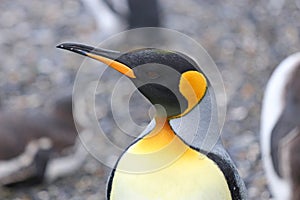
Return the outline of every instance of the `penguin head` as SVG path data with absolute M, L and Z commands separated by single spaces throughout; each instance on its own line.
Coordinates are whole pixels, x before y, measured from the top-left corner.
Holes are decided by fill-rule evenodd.
M 178 52 L 152 48 L 139 49 L 124 53 L 101 49 L 79 44 L 67 43 L 56 46 L 59 48 L 69 50 L 94 59 L 106 64 L 112 68 L 120 72 L 130 78 L 130 79 L 141 93 L 157 108 L 162 108 L 163 112 L 156 112 L 160 114 L 164 113 L 169 119 L 183 116 L 195 107 L 201 100 L 205 96 L 208 85 L 208 81 L 192 59 Z

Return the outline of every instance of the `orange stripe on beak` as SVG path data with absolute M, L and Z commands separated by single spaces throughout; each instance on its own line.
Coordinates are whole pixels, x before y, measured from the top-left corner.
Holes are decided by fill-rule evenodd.
M 125 65 L 121 63 L 111 59 L 98 55 L 91 53 L 86 53 L 86 57 L 87 56 L 94 59 L 99 61 L 107 65 L 123 74 L 131 78 L 136 78 L 136 77 L 132 69 Z

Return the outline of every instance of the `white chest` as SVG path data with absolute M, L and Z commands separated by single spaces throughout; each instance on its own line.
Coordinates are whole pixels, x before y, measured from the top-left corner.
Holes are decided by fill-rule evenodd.
M 215 163 L 210 160 L 205 156 L 200 157 L 199 153 L 194 151 L 195 150 L 188 149 L 181 157 L 169 165 L 155 171 L 135 174 L 136 173 L 129 173 L 122 171 L 116 171 L 113 179 L 111 195 L 111 200 L 117 200 L 121 199 L 132 200 L 210 200 L 216 199 L 221 200 L 229 200 L 232 198 L 224 176 Z M 124 160 L 121 159 L 119 163 L 121 165 Z M 126 158 L 126 153 L 122 158 Z

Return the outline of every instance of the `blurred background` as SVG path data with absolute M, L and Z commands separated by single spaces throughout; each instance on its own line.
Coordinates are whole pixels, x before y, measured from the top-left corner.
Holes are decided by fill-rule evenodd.
M 138 11 L 145 7 L 150 8 L 153 4 L 143 6 L 130 9 L 131 4 L 138 5 L 132 1 L 124 1 L 76 0 L 65 1 L 61 0 L 44 1 L 34 0 L 23 1 L 19 0 L 2 0 L 0 6 L 0 100 L 1 112 L 7 110 L 18 112 L 28 108 L 41 109 L 48 102 L 60 95 L 71 93 L 75 76 L 83 57 L 58 50 L 54 47 L 60 43 L 69 41 L 95 45 L 118 31 L 125 30 L 129 27 L 150 26 L 160 26 L 176 30 L 186 34 L 199 42 L 205 48 L 217 65 L 223 77 L 227 96 L 228 105 L 227 116 L 223 132 L 224 143 L 236 164 L 247 186 L 250 199 L 271 199 L 262 167 L 259 142 L 259 126 L 261 102 L 265 85 L 273 69 L 288 55 L 298 51 L 300 46 L 299 36 L 300 26 L 300 0 L 237 1 L 225 0 L 208 1 L 200 0 L 187 0 L 183 1 L 165 0 L 158 1 L 154 16 L 143 11 L 153 21 L 149 24 L 133 20 L 141 17 Z M 90 156 L 76 174 L 48 183 L 24 189 L 13 190 L 0 188 L 0 199 L 86 199 L 90 200 L 99 199 L 105 199 L 106 181 L 110 170 Z M 108 105 L 103 105 L 106 109 L 101 110 L 101 119 L 108 133 L 117 132 L 116 128 L 111 126 L 112 115 Z M 101 84 L 105 87 L 111 84 L 111 80 L 104 80 Z M 109 102 L 111 90 L 107 89 L 105 98 Z M 134 112 L 138 113 L 139 109 L 143 110 L 142 102 Z M 148 118 L 144 116 L 146 123 Z

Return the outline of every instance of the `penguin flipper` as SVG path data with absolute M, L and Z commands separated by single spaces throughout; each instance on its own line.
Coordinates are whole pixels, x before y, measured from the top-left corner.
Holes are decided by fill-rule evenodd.
M 223 173 L 226 179 L 232 196 L 232 200 L 246 200 L 247 198 L 247 191 L 244 182 L 241 177 L 240 177 L 237 169 L 234 163 L 224 148 L 221 142 L 221 140 L 218 141 L 218 142 L 211 151 L 206 155 L 217 164 Z

